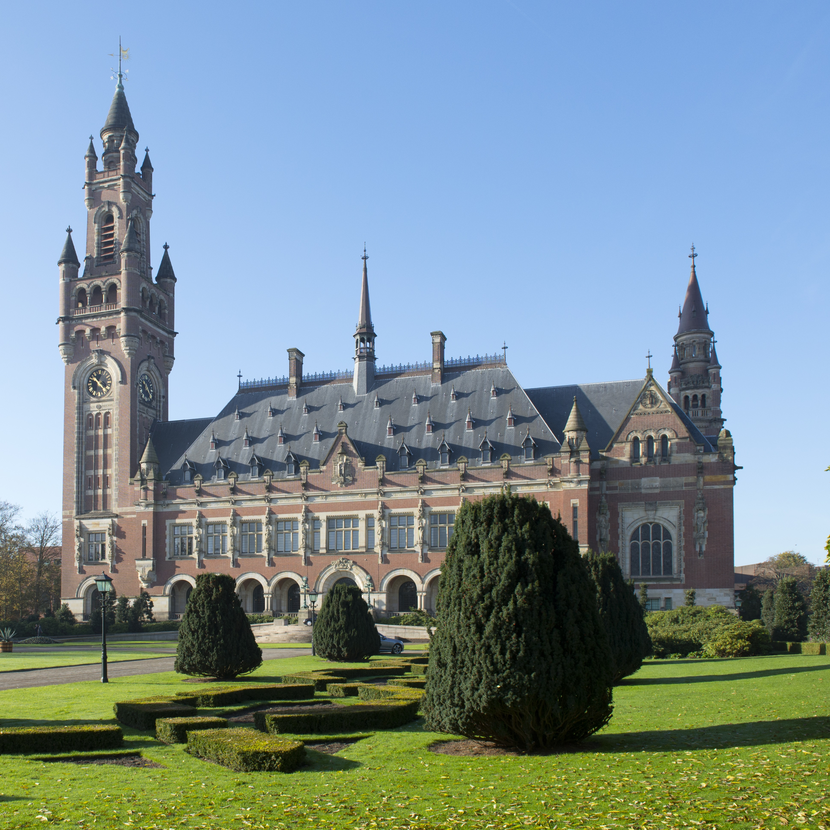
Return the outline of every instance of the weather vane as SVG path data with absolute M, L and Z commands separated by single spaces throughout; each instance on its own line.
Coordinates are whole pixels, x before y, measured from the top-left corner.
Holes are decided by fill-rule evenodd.
M 117 76 L 120 82 L 123 78 L 122 69 L 122 60 L 129 60 L 129 48 L 122 48 L 121 41 L 121 37 L 119 37 L 118 65 Z M 109 56 L 115 57 L 115 53 L 109 53 Z M 111 72 L 115 73 L 115 69 L 111 67 Z M 128 73 L 129 69 L 123 71 Z M 114 79 L 114 75 L 110 77 Z

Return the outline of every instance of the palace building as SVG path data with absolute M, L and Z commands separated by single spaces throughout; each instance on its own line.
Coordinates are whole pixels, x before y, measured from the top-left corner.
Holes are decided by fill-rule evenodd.
M 436 330 L 424 338 L 421 363 L 377 366 L 365 250 L 351 371 L 304 375 L 302 350 L 289 347 L 286 376 L 240 382 L 238 391 L 216 416 L 168 421 L 169 384 L 174 363 L 176 278 L 166 244 L 154 278 L 150 264 L 153 169 L 148 153 L 137 167 L 137 136 L 120 77 L 104 127 L 100 160 L 92 138 L 85 156 L 86 247 L 81 264 L 69 229 L 58 264 L 60 288 L 59 347 L 65 370 L 62 598 L 76 614 L 86 616 L 98 600 L 93 577 L 106 569 L 120 595 L 150 594 L 159 618 L 180 616 L 199 572 L 214 571 L 233 575 L 246 611 L 289 615 L 304 607 L 306 590 L 324 593 L 340 579 L 355 582 L 380 615 L 418 608 L 434 611 L 439 574 L 459 504 L 509 488 L 547 503 L 583 548 L 614 550 L 628 578 L 648 585 L 651 606 L 665 608 L 682 604 L 686 588 L 696 588 L 698 603 L 734 606 L 733 525 L 734 449 L 721 412 L 721 371 L 695 269 L 694 251 L 666 389 L 648 371 L 644 379 L 524 389 L 501 354 L 455 359 L 445 356 L 445 334 Z

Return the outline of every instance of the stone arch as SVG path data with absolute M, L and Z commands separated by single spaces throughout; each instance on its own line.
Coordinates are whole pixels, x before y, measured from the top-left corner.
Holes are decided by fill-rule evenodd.
M 195 580 L 192 576 L 185 574 L 176 574 L 167 581 L 163 588 L 163 595 L 168 597 L 169 617 L 174 619 L 183 615 L 190 593 L 195 586 Z
M 299 574 L 292 572 L 281 572 L 271 579 L 269 587 L 271 598 L 271 610 L 276 615 L 297 613 L 303 605 L 303 579 Z
M 72 376 L 71 388 L 76 391 L 81 387 L 86 378 L 86 376 L 95 366 L 102 365 L 110 370 L 114 377 L 121 384 L 126 383 L 126 374 L 121 363 L 110 354 L 96 349 L 92 354 L 78 364 Z
M 260 574 L 253 572 L 248 572 L 236 578 L 236 591 L 245 613 L 265 613 L 266 609 L 270 607 L 270 590 L 267 579 Z
M 329 565 L 320 573 L 316 582 L 316 590 L 324 595 L 341 577 L 350 577 L 365 594 L 369 587 L 371 576 L 364 568 L 350 560 L 340 560 Z M 343 562 L 348 562 L 350 567 L 343 567 Z
M 423 578 L 424 590 L 424 609 L 430 614 L 435 614 L 437 610 L 436 602 L 440 575 L 440 569 L 434 569 L 426 574 Z
M 420 575 L 410 569 L 400 568 L 392 571 L 384 577 L 381 583 L 381 589 L 384 594 L 387 611 L 393 613 L 403 613 L 422 606 L 421 598 L 423 594 L 423 583 Z

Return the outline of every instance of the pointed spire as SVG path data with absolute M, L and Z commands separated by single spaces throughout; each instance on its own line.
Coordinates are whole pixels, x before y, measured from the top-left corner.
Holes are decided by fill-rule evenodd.
M 57 264 L 61 265 L 65 264 L 72 265 L 79 267 L 80 265 L 72 239 L 72 230 L 70 226 L 66 228 L 67 236 Z
M 693 244 L 690 256 L 692 263 L 690 277 L 684 301 L 680 315 L 680 319 L 677 334 L 682 334 L 693 331 L 708 331 L 707 310 L 702 298 L 695 267 L 695 258 L 699 255 L 695 252 Z
M 101 131 L 102 139 L 105 132 L 114 132 L 128 129 L 134 133 L 137 140 L 138 134 L 134 126 L 129 107 L 124 91 L 122 80 L 122 75 L 119 71 L 116 88 L 108 114 L 106 121 Z
M 164 252 L 156 277 L 156 281 L 159 282 L 166 280 L 174 283 L 177 282 L 168 252 L 169 246 L 166 242 L 163 246 Z
M 711 367 L 722 367 L 719 363 L 716 351 L 714 338 L 713 338 L 711 346 L 710 358 L 709 365 Z
M 145 149 L 145 156 L 141 166 L 141 170 L 144 171 L 149 169 L 151 172 L 154 169 L 150 160 L 149 153 L 149 149 L 147 146 Z
M 151 437 L 149 436 L 142 456 L 140 462 L 141 465 L 150 464 L 159 465 L 159 460 Z
M 574 396 L 572 408 L 565 426 L 564 431 L 565 433 L 572 432 L 588 432 L 587 427 L 581 414 L 578 406 L 576 396 Z
M 131 252 L 136 253 L 140 253 L 141 249 L 140 244 L 133 220 L 132 218 L 128 219 L 127 230 L 124 242 L 122 249 L 122 253 Z
M 93 159 L 97 160 L 97 155 L 94 146 L 94 140 L 91 134 L 88 147 L 84 157 L 87 159 Z
M 368 282 L 367 264 L 368 256 L 364 245 L 362 282 L 359 312 L 359 317 L 357 325 L 357 332 L 374 332 L 371 317 Z
M 672 363 L 670 369 L 670 374 L 673 372 L 680 372 L 681 368 L 678 354 L 676 344 L 673 349 Z

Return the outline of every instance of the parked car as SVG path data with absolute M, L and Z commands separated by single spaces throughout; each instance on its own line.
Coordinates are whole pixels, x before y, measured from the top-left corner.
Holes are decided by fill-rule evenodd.
M 399 638 L 390 638 L 380 633 L 380 653 L 391 653 L 397 655 L 402 653 L 404 646 L 403 641 Z

